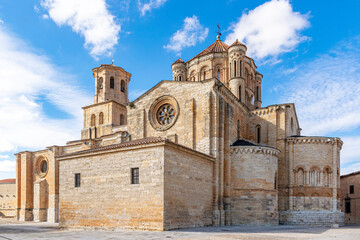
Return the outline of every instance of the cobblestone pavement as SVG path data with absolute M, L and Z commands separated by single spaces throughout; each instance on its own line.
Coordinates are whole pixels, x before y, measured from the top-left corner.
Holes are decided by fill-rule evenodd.
M 251 239 L 249 240 L 258 239 L 264 240 L 271 239 L 335 239 L 356 240 L 360 240 L 360 226 L 350 226 L 338 228 L 316 228 L 288 226 L 262 227 L 237 226 L 225 227 L 215 227 L 188 229 L 162 232 L 148 231 L 126 231 L 118 230 L 114 231 L 94 230 L 81 230 L 77 229 L 67 230 L 59 230 L 57 224 L 24 222 L 17 222 L 11 219 L 0 219 L 0 240 L 35 239 L 55 239 L 59 240 L 66 239 L 84 239 L 89 240 L 94 239 L 98 240 L 102 239 L 137 240 L 145 239 L 156 240 L 167 240 L 171 239 L 184 240 L 202 240 Z

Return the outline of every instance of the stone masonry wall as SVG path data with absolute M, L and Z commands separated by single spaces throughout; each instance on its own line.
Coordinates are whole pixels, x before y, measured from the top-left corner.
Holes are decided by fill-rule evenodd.
M 212 187 L 214 159 L 191 151 L 186 151 L 173 145 L 165 148 L 165 174 L 164 178 L 165 186 L 164 200 L 165 198 L 164 213 L 164 230 L 179 228 L 185 228 L 209 226 L 212 222 L 212 206 L 213 192 Z
M 154 145 L 152 147 L 140 145 L 140 146 L 119 149 L 112 151 L 99 152 L 71 157 L 59 158 L 60 178 L 60 227 L 92 227 L 115 228 L 137 229 L 148 230 L 163 230 L 164 182 L 163 172 L 164 150 L 164 146 Z M 131 168 L 139 168 L 139 178 L 140 184 L 131 184 Z M 74 181 L 75 173 L 81 173 L 81 187 L 74 187 Z
M 277 183 L 277 165 L 279 152 L 277 149 L 264 147 L 251 146 L 245 146 L 243 147 L 231 147 L 231 186 L 231 217 L 233 225 L 240 224 L 264 224 L 277 225 L 278 223 Z
M 360 222 L 360 172 L 356 172 L 356 173 L 343 176 L 342 175 L 340 179 L 341 189 L 341 209 L 343 213 L 344 211 L 345 217 L 345 223 L 348 224 L 359 224 Z M 350 204 L 350 212 L 346 212 L 346 203 Z M 350 193 L 350 186 L 353 186 L 353 193 Z
M 7 217 L 14 217 L 16 214 L 15 207 L 16 209 L 16 186 L 15 182 L 11 182 L 3 183 L 0 180 L 0 217 L 6 216 Z

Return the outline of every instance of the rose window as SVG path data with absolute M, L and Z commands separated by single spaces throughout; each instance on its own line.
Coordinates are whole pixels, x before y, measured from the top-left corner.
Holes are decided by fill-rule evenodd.
M 166 95 L 160 97 L 153 102 L 149 109 L 149 121 L 151 125 L 155 130 L 162 131 L 166 131 L 166 130 L 171 128 L 176 122 L 177 118 L 179 117 L 180 111 L 179 106 L 176 100 L 176 99 L 171 96 Z
M 172 123 L 174 119 L 176 114 L 175 110 L 172 105 L 168 104 L 164 104 L 158 109 L 157 114 L 157 121 L 158 121 L 160 125 L 167 125 Z

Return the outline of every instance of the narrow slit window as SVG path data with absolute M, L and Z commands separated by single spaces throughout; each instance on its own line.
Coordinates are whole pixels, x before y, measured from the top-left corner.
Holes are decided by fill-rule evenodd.
M 139 168 L 132 168 L 131 171 L 131 184 L 139 184 Z
M 261 127 L 259 124 L 256 128 L 256 142 L 259 143 L 261 142 Z
M 238 76 L 237 75 L 237 70 L 236 61 L 234 61 L 234 77 Z
M 123 80 L 121 80 L 121 92 L 125 93 L 125 81 Z
M 75 176 L 75 187 L 80 187 L 81 180 L 80 173 L 76 173 Z
M 114 77 L 110 77 L 110 88 L 112 89 L 116 88 L 115 87 Z
M 242 89 L 240 85 L 239 87 L 239 99 L 241 102 L 242 94 Z
M 354 194 L 354 185 L 350 185 L 350 186 L 349 190 L 350 194 Z

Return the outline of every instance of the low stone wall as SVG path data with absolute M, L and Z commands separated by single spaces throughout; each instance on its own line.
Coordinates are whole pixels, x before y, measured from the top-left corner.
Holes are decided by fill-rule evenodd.
M 325 226 L 330 227 L 336 224 L 339 226 L 344 226 L 344 214 L 339 211 L 336 212 L 328 211 L 282 211 L 279 214 L 279 223 L 286 225 L 294 225 L 317 226 Z
M 0 217 L 14 217 L 16 216 L 16 212 L 15 209 L 4 209 L 0 208 Z

